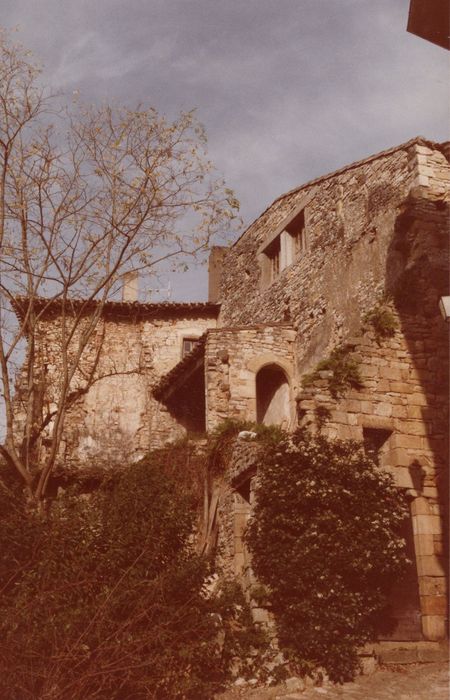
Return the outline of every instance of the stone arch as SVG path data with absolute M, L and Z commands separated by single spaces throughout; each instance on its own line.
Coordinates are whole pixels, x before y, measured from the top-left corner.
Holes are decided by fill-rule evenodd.
M 271 362 L 262 366 L 256 374 L 255 379 L 256 405 L 256 422 L 268 425 L 278 425 L 286 429 L 292 424 L 292 411 L 291 388 L 288 376 L 284 368 L 277 363 Z

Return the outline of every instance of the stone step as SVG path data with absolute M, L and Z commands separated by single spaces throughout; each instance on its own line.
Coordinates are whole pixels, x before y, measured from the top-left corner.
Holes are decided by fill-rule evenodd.
M 393 664 L 428 663 L 446 661 L 449 659 L 449 650 L 448 641 L 439 642 L 425 641 L 419 642 L 380 642 L 366 645 L 364 651 L 373 653 L 381 663 L 386 665 Z

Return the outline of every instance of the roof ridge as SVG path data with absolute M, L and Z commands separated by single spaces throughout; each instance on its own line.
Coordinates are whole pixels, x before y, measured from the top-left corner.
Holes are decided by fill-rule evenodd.
M 270 210 L 273 205 L 283 199 L 304 189 L 315 185 L 352 169 L 360 166 L 382 157 L 392 154 L 399 150 L 410 147 L 415 144 L 430 146 L 434 146 L 438 143 L 419 135 L 401 144 L 389 148 L 353 162 L 335 170 L 315 178 L 280 195 L 272 201 L 270 205 L 265 208 L 260 215 L 249 224 L 240 236 L 232 245 L 233 248 L 250 228 Z

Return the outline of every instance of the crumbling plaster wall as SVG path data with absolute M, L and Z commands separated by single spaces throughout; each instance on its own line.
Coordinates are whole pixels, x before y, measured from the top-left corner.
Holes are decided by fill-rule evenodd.
M 139 459 L 152 447 L 159 447 L 168 440 L 181 436 L 183 430 L 163 405 L 152 396 L 151 389 L 158 380 L 181 360 L 183 337 L 200 337 L 206 329 L 216 326 L 215 318 L 200 317 L 187 313 L 185 317 L 132 319 L 134 315 L 101 319 L 83 355 L 81 365 L 85 375 L 95 362 L 96 349 L 101 345 L 100 359 L 95 374 L 95 379 L 87 393 L 83 393 L 67 413 L 60 458 L 66 465 L 88 464 L 94 460 L 98 463 L 112 464 Z M 51 409 L 54 405 L 61 368 L 61 354 L 59 349 L 60 317 L 44 320 L 41 325 L 39 361 L 46 374 L 46 403 Z M 84 385 L 82 374 L 78 371 L 72 384 L 73 390 Z M 45 435 L 40 449 L 45 451 Z M 47 434 L 52 429 L 49 424 Z

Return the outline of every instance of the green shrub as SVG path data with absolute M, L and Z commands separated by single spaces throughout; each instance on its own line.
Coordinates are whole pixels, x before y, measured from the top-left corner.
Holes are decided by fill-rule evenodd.
M 238 674 L 250 677 L 254 672 L 249 662 L 255 654 L 264 653 L 268 646 L 269 641 L 265 632 L 254 624 L 251 614 L 251 610 L 240 585 L 237 581 L 224 579 L 221 583 L 214 600 L 215 607 L 222 620 L 222 627 L 225 637 L 225 641 L 222 653 L 222 662 L 227 669 L 237 662 L 239 666 Z
M 319 362 L 315 370 L 310 374 L 304 375 L 302 382 L 303 386 L 307 386 L 321 378 L 320 372 L 327 371 L 331 373 L 327 380 L 329 389 L 332 396 L 336 398 L 344 393 L 348 388 L 352 387 L 358 389 L 362 388 L 363 384 L 361 378 L 357 361 L 351 355 L 352 348 L 347 345 L 343 345 L 334 349 L 328 358 Z
M 384 338 L 393 337 L 398 327 L 398 324 L 394 314 L 388 304 L 381 302 L 373 309 L 366 314 L 363 318 L 364 322 L 371 325 L 374 330 L 377 341 L 379 342 Z
M 224 472 L 227 468 L 229 458 L 231 454 L 234 442 L 238 435 L 242 431 L 250 431 L 256 433 L 256 440 L 260 443 L 270 446 L 276 444 L 281 440 L 283 433 L 282 429 L 278 426 L 260 424 L 249 421 L 230 419 L 226 419 L 209 435 L 208 448 L 208 454 L 209 468 L 211 475 L 216 475 Z
M 254 513 L 249 525 L 246 537 L 257 578 L 269 589 L 269 605 L 275 616 L 280 644 L 287 654 L 302 667 L 312 663 L 324 667 L 333 680 L 342 681 L 353 677 L 357 668 L 357 647 L 376 634 L 377 622 L 384 607 L 393 581 L 399 577 L 407 562 L 399 529 L 406 513 L 402 499 L 390 476 L 377 468 L 363 452 L 359 444 L 351 441 L 332 441 L 320 436 L 314 437 L 299 432 L 291 439 L 286 439 L 266 453 L 260 467 L 260 481 Z
M 163 450 L 144 461 L 110 477 L 96 493 L 82 497 L 67 493 L 55 501 L 47 521 L 29 512 L 20 494 L 12 494 L 0 489 L 0 583 L 2 590 L 0 605 L 0 697 L 6 700 L 83 700 L 93 697 L 103 700 L 134 700 L 153 698 L 190 698 L 197 700 L 210 698 L 225 676 L 226 670 L 220 652 L 215 625 L 211 623 L 211 612 L 217 611 L 217 604 L 202 594 L 208 564 L 194 553 L 191 543 L 195 517 L 196 490 L 189 487 Z M 183 461 L 172 453 L 179 467 Z

